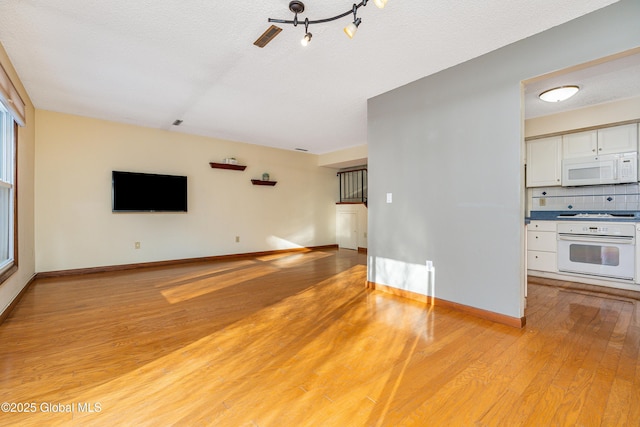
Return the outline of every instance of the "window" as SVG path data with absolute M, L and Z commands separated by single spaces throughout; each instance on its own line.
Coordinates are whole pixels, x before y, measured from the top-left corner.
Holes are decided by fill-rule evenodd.
M 15 186 L 16 156 L 15 131 L 15 124 L 12 115 L 6 107 L 0 102 L 0 283 L 10 276 L 17 267 L 16 259 L 15 236 L 15 222 L 16 190 Z

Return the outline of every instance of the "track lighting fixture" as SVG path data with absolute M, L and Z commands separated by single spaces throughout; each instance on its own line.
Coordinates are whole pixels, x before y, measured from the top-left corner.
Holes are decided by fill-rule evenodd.
M 353 22 L 347 25 L 344 30 L 349 38 L 353 38 L 362 20 L 356 16 L 359 8 L 367 5 L 368 0 L 361 0 L 360 3 L 354 3 L 351 10 L 345 12 L 335 16 L 323 19 L 315 20 L 309 20 L 307 17 L 304 21 L 305 27 L 305 34 L 301 42 L 304 47 L 310 42 L 312 35 L 309 31 L 309 25 L 330 22 L 347 16 L 353 13 Z M 287 20 L 268 18 L 268 22 L 272 23 L 289 24 L 296 26 L 301 22 L 298 19 L 298 15 L 304 12 L 305 8 L 304 3 L 298 0 L 292 0 L 289 4 L 289 9 L 294 15 L 294 20 Z M 263 47 L 277 35 L 279 31 L 272 30 L 268 37 L 265 36 L 266 33 L 253 44 Z M 385 6 L 388 0 L 374 0 L 374 4 L 381 9 Z M 258 43 L 264 37 L 265 41 Z M 279 30 L 277 26 L 275 28 Z
M 310 41 L 311 41 L 312 35 L 308 30 L 309 20 L 307 19 L 305 19 L 305 34 L 302 40 L 301 39 L 301 43 L 303 46 L 307 46 Z

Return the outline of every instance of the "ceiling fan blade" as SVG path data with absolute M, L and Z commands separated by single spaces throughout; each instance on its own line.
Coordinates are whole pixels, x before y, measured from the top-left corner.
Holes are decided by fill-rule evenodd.
M 262 48 L 268 44 L 272 40 L 282 31 L 282 28 L 278 27 L 272 24 L 253 44 L 261 48 Z

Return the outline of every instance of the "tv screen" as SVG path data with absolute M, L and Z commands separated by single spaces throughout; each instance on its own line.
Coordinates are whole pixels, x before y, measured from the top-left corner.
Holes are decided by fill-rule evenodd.
M 183 176 L 139 173 L 133 172 L 112 171 L 112 212 L 187 212 L 187 177 Z

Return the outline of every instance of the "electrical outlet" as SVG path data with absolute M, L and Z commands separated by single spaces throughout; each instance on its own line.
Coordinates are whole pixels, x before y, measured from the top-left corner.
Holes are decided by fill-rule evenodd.
M 134 245 L 135 249 L 140 249 L 141 245 L 141 243 L 139 242 L 135 242 Z
M 235 242 L 238 243 L 240 242 L 240 236 L 236 236 L 235 238 Z

